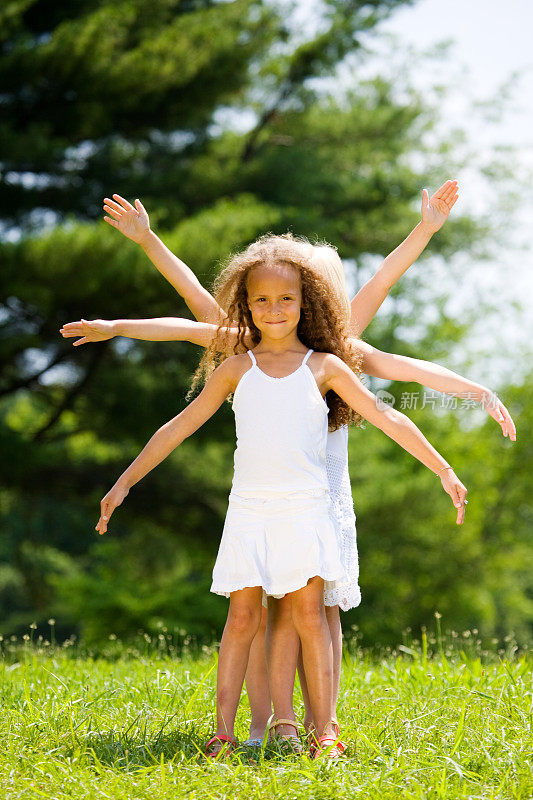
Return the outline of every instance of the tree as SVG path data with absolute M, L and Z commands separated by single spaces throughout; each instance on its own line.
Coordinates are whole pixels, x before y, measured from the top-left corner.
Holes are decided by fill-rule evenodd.
M 187 346 L 116 341 L 82 351 L 59 339 L 58 328 L 66 321 L 86 317 L 186 315 L 186 307 L 152 270 L 141 253 L 100 222 L 102 196 L 117 190 L 129 197 L 141 196 L 166 242 L 208 282 L 220 259 L 267 230 L 317 235 L 337 244 L 342 258 L 356 260 L 393 249 L 416 219 L 412 205 L 427 177 L 410 159 L 432 117 L 414 94 L 397 99 L 394 84 L 381 78 L 332 94 L 321 84 L 348 54 L 360 53 L 362 38 L 402 0 L 326 1 L 314 36 L 300 37 L 276 6 L 251 0 L 224 3 L 195 0 L 123 0 L 88 0 L 75 4 L 27 0 L 9 3 L 0 11 L 3 155 L 0 184 L 3 229 L 0 399 L 2 447 L 11 455 L 1 464 L 0 512 L 4 529 L 0 591 L 7 628 L 17 631 L 30 614 L 43 621 L 52 613 L 96 640 L 111 623 L 123 634 L 152 623 L 156 615 L 169 615 L 207 636 L 222 618 L 225 603 L 212 597 L 192 616 L 186 599 L 206 591 L 209 571 L 220 533 L 230 479 L 232 418 L 229 406 L 134 490 L 114 526 L 112 542 L 93 538 L 92 522 L 105 489 L 161 423 L 179 411 L 199 352 Z M 470 241 L 477 230 L 472 220 L 462 220 L 442 234 L 434 245 L 445 253 Z M 396 326 L 393 317 L 375 328 L 375 344 L 409 351 Z M 459 326 L 440 327 L 441 345 L 459 339 Z M 417 316 L 417 302 L 408 300 L 408 313 Z M 443 306 L 435 328 L 446 319 Z M 70 619 L 63 608 L 70 597 Z M 242 119 L 253 119 L 243 131 Z

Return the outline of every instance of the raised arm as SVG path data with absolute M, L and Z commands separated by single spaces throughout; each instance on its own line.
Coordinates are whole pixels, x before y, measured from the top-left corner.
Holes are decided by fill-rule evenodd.
M 440 365 L 431 362 L 383 352 L 365 342 L 357 341 L 356 345 L 363 355 L 362 370 L 369 375 L 390 380 L 416 382 L 440 392 L 477 401 L 482 407 L 501 427 L 504 436 L 516 442 L 516 428 L 508 410 L 495 393 L 486 387 L 470 380 Z
M 373 318 L 394 285 L 424 250 L 434 233 L 442 227 L 458 197 L 456 181 L 448 180 L 430 198 L 425 188 L 422 194 L 421 220 L 405 240 L 391 253 L 386 257 L 376 272 L 362 287 L 351 302 L 351 331 L 354 336 L 359 336 L 365 329 Z
M 164 425 L 152 436 L 139 455 L 117 480 L 115 484 L 102 500 L 100 517 L 95 529 L 101 534 L 106 533 L 109 520 L 116 507 L 120 505 L 128 494 L 131 487 L 137 483 L 166 458 L 174 449 L 199 428 L 216 412 L 228 395 L 234 390 L 238 380 L 237 364 L 239 356 L 226 360 L 213 372 L 200 394 L 179 414 Z
M 149 217 L 140 200 L 135 199 L 135 207 L 118 194 L 113 194 L 113 199 L 105 197 L 103 208 L 109 216 L 104 217 L 105 221 L 124 235 L 141 246 L 146 254 L 159 271 L 184 299 L 190 310 L 199 321 L 219 324 L 225 318 L 225 314 L 209 292 L 202 285 L 195 274 L 187 265 L 171 252 L 150 228 Z
M 429 442 L 415 424 L 399 411 L 388 406 L 378 407 L 375 395 L 365 388 L 347 365 L 335 356 L 328 354 L 323 358 L 321 372 L 317 380 L 322 391 L 330 389 L 334 391 L 351 407 L 368 421 L 377 427 L 440 477 L 443 488 L 450 496 L 457 510 L 457 524 L 461 524 L 464 519 L 466 488 L 458 478 L 448 463 Z

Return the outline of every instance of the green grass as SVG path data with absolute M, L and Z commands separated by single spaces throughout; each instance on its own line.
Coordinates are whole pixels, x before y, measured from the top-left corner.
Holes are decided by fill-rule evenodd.
M 533 798 L 532 657 L 509 640 L 499 649 L 485 650 L 473 632 L 417 642 L 405 638 L 400 648 L 371 654 L 348 648 L 343 669 L 339 713 L 343 737 L 349 746 L 347 757 L 336 763 L 313 762 L 306 757 L 284 755 L 270 745 L 254 759 L 244 751 L 225 763 L 208 763 L 198 752 L 213 731 L 216 654 L 207 648 L 194 655 L 183 648 L 180 657 L 168 650 L 172 638 L 163 632 L 155 642 L 141 637 L 136 645 L 128 646 L 112 639 L 99 657 L 69 641 L 59 645 L 26 639 L 2 641 L 3 658 L 0 662 L 0 691 L 2 710 L 0 721 L 0 798 L 109 798 L 113 800 L 152 798 L 329 798 Z M 246 739 L 249 710 L 244 697 L 238 720 L 238 736 Z

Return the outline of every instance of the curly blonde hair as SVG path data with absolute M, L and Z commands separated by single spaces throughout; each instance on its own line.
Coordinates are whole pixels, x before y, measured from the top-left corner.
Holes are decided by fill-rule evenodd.
M 226 315 L 226 320 L 219 325 L 216 335 L 201 360 L 193 378 L 188 397 L 192 394 L 199 384 L 204 382 L 218 365 L 231 355 L 246 352 L 245 338 L 255 347 L 261 340 L 261 333 L 255 325 L 248 305 L 247 278 L 252 270 L 260 266 L 286 265 L 296 270 L 300 278 L 302 296 L 301 315 L 297 330 L 298 339 L 307 347 L 319 352 L 331 353 L 339 357 L 360 377 L 361 357 L 349 338 L 348 330 L 349 316 L 349 304 L 344 284 L 342 265 L 335 249 L 323 244 L 315 246 L 302 237 L 295 238 L 292 234 L 279 235 L 265 234 L 242 251 L 229 258 L 213 285 L 213 296 Z M 359 424 L 362 418 L 331 390 L 324 396 L 329 409 L 329 430 L 335 430 L 345 424 Z M 333 268 L 337 273 L 334 280 L 329 279 L 335 259 L 339 262 Z

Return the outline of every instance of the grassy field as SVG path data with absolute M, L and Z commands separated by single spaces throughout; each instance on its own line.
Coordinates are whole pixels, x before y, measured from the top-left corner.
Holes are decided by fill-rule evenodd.
M 22 642 L 11 640 L 1 642 L 0 794 L 1 798 L 109 798 L 113 800 L 181 798 L 376 798 L 533 798 L 533 690 L 531 653 L 520 651 L 511 640 L 483 649 L 474 631 L 414 641 L 407 637 L 397 650 L 370 654 L 348 647 L 343 670 L 339 714 L 343 736 L 349 747 L 346 757 L 334 763 L 314 762 L 305 757 L 286 756 L 270 745 L 254 758 L 245 749 L 225 763 L 209 763 L 198 753 L 213 730 L 216 653 L 206 648 L 196 655 L 180 646 L 180 657 L 166 629 L 153 641 L 147 636 L 129 647 L 113 639 L 98 657 L 69 640 L 61 645 L 32 639 L 33 630 Z M 249 710 L 244 697 L 238 723 L 238 736 L 246 739 Z M 295 698 L 301 712 L 300 694 Z

